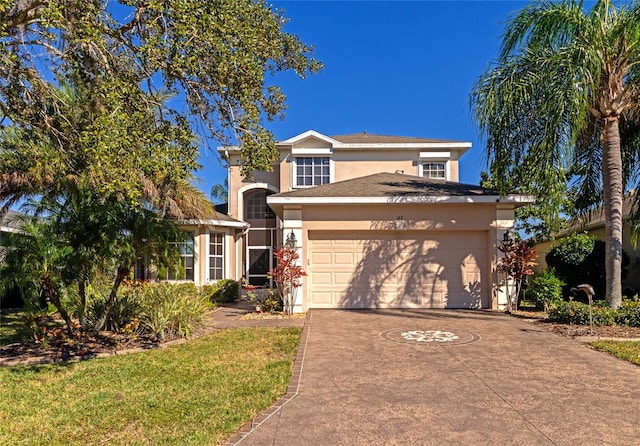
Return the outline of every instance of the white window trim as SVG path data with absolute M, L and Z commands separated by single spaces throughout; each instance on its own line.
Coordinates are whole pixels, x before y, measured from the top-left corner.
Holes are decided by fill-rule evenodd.
M 314 187 L 314 185 L 308 186 L 302 185 L 298 185 L 297 180 L 297 158 L 329 158 L 329 183 L 324 184 L 330 184 L 334 182 L 335 175 L 334 174 L 334 161 L 332 157 L 325 154 L 320 155 L 312 155 L 294 156 L 291 165 L 291 170 L 292 178 L 291 185 L 292 183 L 292 188 L 299 189 Z
M 205 235 L 206 250 L 205 265 L 205 281 L 208 283 L 215 283 L 219 280 L 221 280 L 229 278 L 229 267 L 230 267 L 227 255 L 229 251 L 229 245 L 228 234 L 224 231 L 208 230 Z M 221 233 L 223 236 L 223 252 L 222 256 L 223 262 L 223 275 L 222 279 L 212 279 L 210 276 L 210 259 L 211 255 L 210 248 L 210 236 L 212 232 L 217 233 Z
M 199 283 L 199 258 L 198 254 L 199 246 L 199 238 L 194 231 L 188 230 L 189 233 L 193 234 L 193 251 L 192 255 L 193 259 L 193 279 L 168 279 L 164 280 L 169 283 Z M 182 262 L 185 257 L 181 253 L 179 262 Z M 180 244 L 183 242 L 169 242 L 172 243 Z M 168 276 L 168 269 L 167 274 Z
M 293 147 L 291 151 L 292 156 L 310 157 L 313 156 L 331 156 L 333 152 L 332 147 L 322 148 L 299 148 Z
M 420 177 L 437 180 L 440 178 L 435 178 L 425 177 L 424 174 L 423 163 L 444 163 L 445 171 L 445 176 L 444 181 L 450 181 L 450 164 L 448 159 L 443 159 L 429 158 L 427 159 L 421 159 L 418 163 L 418 171 L 417 175 Z

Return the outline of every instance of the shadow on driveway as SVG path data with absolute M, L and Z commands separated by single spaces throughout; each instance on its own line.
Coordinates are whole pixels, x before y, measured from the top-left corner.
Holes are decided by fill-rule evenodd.
M 308 316 L 298 360 L 299 383 L 292 383 L 296 393 L 247 435 L 236 435 L 229 444 L 252 445 L 541 445 L 640 445 L 640 368 L 584 346 L 577 342 L 534 327 L 530 322 L 493 312 L 449 310 L 376 310 L 370 311 L 314 310 Z

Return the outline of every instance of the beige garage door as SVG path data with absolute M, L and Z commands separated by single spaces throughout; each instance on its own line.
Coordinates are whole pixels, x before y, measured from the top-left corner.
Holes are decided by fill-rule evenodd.
M 488 306 L 487 277 L 487 232 L 436 232 L 414 231 L 391 232 L 375 231 L 363 232 L 309 231 L 307 294 L 310 308 L 479 308 Z

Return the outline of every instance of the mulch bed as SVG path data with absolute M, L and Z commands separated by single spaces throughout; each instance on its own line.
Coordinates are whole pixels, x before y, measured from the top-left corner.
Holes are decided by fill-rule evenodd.
M 185 338 L 175 337 L 167 337 L 159 339 L 155 334 L 119 333 L 105 331 L 97 333 L 90 333 L 78 332 L 73 340 L 69 340 L 61 336 L 54 336 L 48 339 L 47 345 L 37 342 L 28 342 L 16 343 L 0 346 L 0 366 L 23 365 L 58 362 L 63 360 L 70 361 L 78 361 L 100 357 L 159 348 L 173 343 L 184 342 Z M 203 336 L 213 331 L 214 327 L 206 320 L 209 315 L 207 315 L 203 325 L 192 331 L 189 337 L 191 339 Z
M 537 321 L 536 323 L 540 326 L 552 332 L 560 334 L 564 336 L 573 338 L 587 336 L 591 336 L 605 338 L 615 338 L 636 339 L 640 339 L 640 327 L 614 326 L 593 326 L 593 334 L 591 334 L 589 326 L 580 325 L 562 324 L 544 321 Z
M 592 337 L 631 339 L 640 339 L 640 327 L 616 326 L 594 326 L 592 335 L 588 325 L 578 325 L 557 323 L 546 320 L 546 313 L 539 311 L 531 311 L 525 310 L 512 313 L 514 317 L 529 319 L 533 319 L 538 326 L 555 333 L 572 338 L 594 336 Z
M 129 335 L 107 332 L 102 332 L 97 334 L 81 333 L 72 341 L 58 338 L 50 339 L 46 345 L 34 342 L 16 343 L 0 347 L 0 364 L 7 363 L 11 365 L 18 363 L 34 363 L 55 362 L 63 360 L 82 360 L 110 354 L 115 354 L 129 350 L 151 349 L 159 347 L 161 343 L 155 335 L 142 334 L 138 335 Z

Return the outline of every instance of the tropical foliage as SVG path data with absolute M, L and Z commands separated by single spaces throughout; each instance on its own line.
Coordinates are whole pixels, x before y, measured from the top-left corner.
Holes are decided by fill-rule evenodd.
M 102 329 L 116 300 L 118 289 L 137 260 L 160 261 L 172 256 L 171 241 L 182 237 L 170 219 L 210 217 L 213 205 L 190 183 L 198 167 L 199 144 L 242 142 L 243 172 L 269 168 L 275 152 L 273 137 L 263 126 L 264 118 L 273 119 L 284 111 L 284 95 L 277 87 L 267 85 L 267 76 L 291 69 L 302 77 L 321 68 L 297 37 L 282 31 L 286 18 L 259 0 L 200 1 L 180 0 L 168 2 L 75 0 L 0 0 L 0 204 L 6 208 L 26 201 L 37 220 L 27 229 L 28 235 L 40 239 L 41 246 L 13 246 L 16 258 L 30 248 L 36 261 L 29 266 L 17 260 L 11 265 L 31 270 L 23 278 L 18 268 L 6 276 L 20 279 L 24 288 L 38 283 L 46 299 L 62 309 L 56 302 L 62 289 L 73 284 L 78 296 L 77 315 L 85 326 L 86 287 L 99 274 L 111 272 L 113 279 L 103 315 L 93 328 Z
M 527 184 L 536 194 L 552 220 L 557 220 L 568 189 L 574 185 L 576 210 L 585 212 L 600 204 L 604 205 L 606 224 L 606 301 L 614 308 L 621 303 L 622 243 L 622 200 L 625 189 L 633 186 L 640 162 L 640 3 L 632 2 L 618 5 L 608 0 L 599 0 L 587 12 L 582 1 L 567 0 L 560 2 L 533 2 L 508 20 L 498 60 L 476 81 L 471 96 L 474 117 L 486 141 L 492 174 L 503 193 L 514 184 Z

